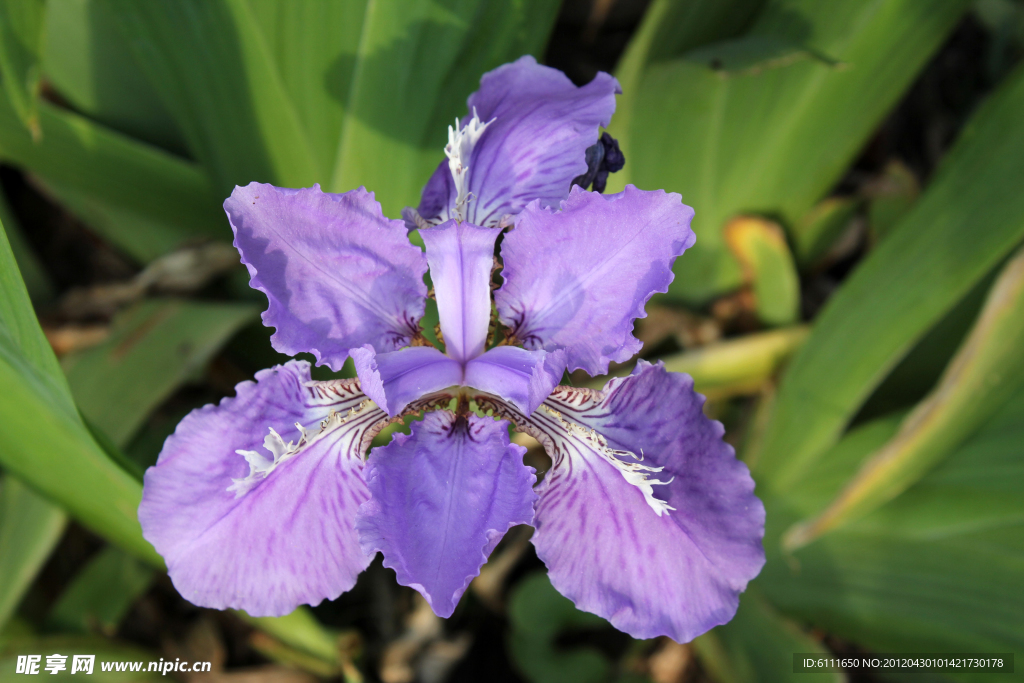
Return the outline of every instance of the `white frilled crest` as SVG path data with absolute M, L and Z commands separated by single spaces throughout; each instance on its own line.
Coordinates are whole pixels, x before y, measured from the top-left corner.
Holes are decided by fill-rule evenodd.
M 236 498 L 241 497 L 267 477 L 279 466 L 354 419 L 376 408 L 370 399 L 366 399 L 345 413 L 341 413 L 331 410 L 327 418 L 311 429 L 295 423 L 300 436 L 299 440 L 286 442 L 272 426 L 264 440 L 264 448 L 271 454 L 272 459 L 257 451 L 240 449 L 235 452 L 243 456 L 251 468 L 248 476 L 240 479 L 232 479 L 233 483 L 227 490 L 234 493 Z
M 578 440 L 586 444 L 591 450 L 617 469 L 626 481 L 641 491 L 647 503 L 659 517 L 677 509 L 654 496 L 653 485 L 668 485 L 673 480 L 664 481 L 655 479 L 651 476 L 663 471 L 664 467 L 654 467 L 642 464 L 642 454 L 639 458 L 635 453 L 610 448 L 605 438 L 596 431 L 566 419 L 561 413 L 548 405 L 544 404 L 539 408 L 555 419 L 565 432 L 565 436 L 550 434 L 557 441 L 566 437 Z
M 470 201 L 469 190 L 469 163 L 475 146 L 487 128 L 495 119 L 489 121 L 485 123 L 481 122 L 474 106 L 473 115 L 470 121 L 461 127 L 457 117 L 454 127 L 449 126 L 448 133 L 449 141 L 444 150 L 449 160 L 449 167 L 452 174 L 457 192 L 455 215 L 456 219 L 461 222 L 465 220 L 465 206 Z

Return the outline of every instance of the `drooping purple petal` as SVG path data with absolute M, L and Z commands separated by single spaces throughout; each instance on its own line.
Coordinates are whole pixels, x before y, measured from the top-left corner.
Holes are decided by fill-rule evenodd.
M 509 527 L 532 522 L 535 474 L 521 462 L 525 449 L 509 442 L 506 422 L 478 416 L 458 417 L 449 411 L 428 412 L 422 422 L 412 424 L 412 435 L 396 434 L 390 445 L 372 450 L 365 478 L 373 497 L 361 507 L 356 524 L 364 552 L 371 556 L 379 550 L 384 553 L 384 567 L 394 568 L 399 583 L 420 591 L 438 616 L 450 617 L 467 586 Z
M 564 350 L 557 350 L 551 353 L 541 350 L 530 351 L 519 347 L 501 346 L 492 349 L 472 360 L 466 365 L 464 382 L 467 386 L 496 395 L 510 402 L 529 415 L 546 399 L 561 379 L 566 366 Z
M 403 222 L 386 219 L 372 193 L 361 188 L 341 194 L 322 193 L 318 185 L 307 189 L 284 189 L 265 184 L 254 183 L 236 188 L 224 204 L 235 238 L 234 243 L 251 275 L 250 285 L 266 294 L 270 304 L 262 319 L 266 325 L 277 329 L 271 339 L 274 348 L 285 354 L 312 353 L 320 363 L 339 371 L 350 349 L 369 344 L 378 352 L 392 351 L 407 345 L 418 329 L 417 322 L 424 312 L 426 259 L 420 250 L 409 242 Z
M 694 210 L 680 202 L 680 195 L 661 191 L 641 191 L 630 185 L 621 194 L 603 195 L 575 187 L 558 212 L 533 203 L 518 216 L 515 228 L 507 234 L 501 246 L 504 285 L 494 294 L 499 316 L 527 348 L 566 349 L 569 370 L 581 368 L 593 376 L 606 373 L 610 361 L 623 362 L 640 350 L 641 342 L 631 335 L 635 319 L 645 317 L 644 304 L 654 293 L 666 291 L 673 278 L 672 264 L 696 239 L 690 225 Z
M 389 353 L 376 354 L 370 346 L 350 350 L 364 393 L 391 417 L 398 416 L 408 404 L 425 395 L 451 386 L 462 384 L 463 370 L 461 364 L 432 347 L 412 347 Z
M 578 88 L 560 71 L 537 64 L 533 57 L 525 56 L 514 62 L 502 66 L 482 76 L 480 89 L 468 98 L 468 116 L 462 123 L 469 121 L 475 112 L 481 122 L 493 121 L 474 148 L 469 163 L 469 190 L 475 198 L 467 206 L 465 219 L 478 225 L 495 226 L 505 215 L 515 215 L 532 200 L 540 200 L 544 206 L 556 206 L 568 193 L 572 179 L 587 171 L 585 151 L 598 140 L 598 126 L 607 126 L 615 108 L 615 95 L 621 92 L 618 82 L 607 73 L 600 73 L 587 85 Z M 439 166 L 426 185 L 418 211 L 423 218 L 435 223 L 454 218 L 456 190 L 446 159 Z
M 242 609 L 254 616 L 286 615 L 301 603 L 315 604 L 349 590 L 370 560 L 360 549 L 353 523 L 356 511 L 370 497 L 362 477 L 363 455 L 376 428 L 387 417 L 362 394 L 356 380 L 310 383 L 309 363 L 292 361 L 257 373 L 256 382 L 243 382 L 236 387 L 236 396 L 191 412 L 166 441 L 156 466 L 147 470 L 139 516 L 144 536 L 165 559 L 172 582 L 184 598 L 202 607 Z
M 476 226 L 465 222 L 448 221 L 439 226 L 421 231 L 437 302 L 439 317 L 447 354 L 458 361 L 466 361 L 483 353 L 491 314 L 490 284 L 494 258 L 494 243 L 500 231 Z
M 554 464 L 539 487 L 533 543 L 548 568 L 552 584 L 580 608 L 608 619 L 615 627 L 641 639 L 664 635 L 683 643 L 732 618 L 738 605 L 738 595 L 763 567 L 764 508 L 753 492 L 754 484 L 745 465 L 735 459 L 733 449 L 722 440 L 722 425 L 702 415 L 703 398 L 692 391 L 692 378 L 641 361 L 631 377 L 610 380 L 603 393 L 560 388 L 526 422 L 548 450 Z M 505 413 L 522 423 L 523 417 Z

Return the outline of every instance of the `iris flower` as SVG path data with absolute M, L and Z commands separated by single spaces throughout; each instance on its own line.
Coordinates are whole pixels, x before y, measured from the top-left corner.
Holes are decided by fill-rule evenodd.
M 532 542 L 559 592 L 637 638 L 667 635 L 682 643 L 733 617 L 740 593 L 762 567 L 764 512 L 747 469 L 722 439 L 723 426 L 706 418 L 691 378 L 640 360 L 630 376 L 610 380 L 601 391 L 557 385 L 567 369 L 605 375 L 611 362 L 627 362 L 642 347 L 631 331 L 647 300 L 670 285 L 673 262 L 696 240 L 689 224 L 694 213 L 676 194 L 627 188 L 607 196 L 570 184 L 588 173 L 587 154 L 613 113 L 619 83 L 606 73 L 578 88 L 561 73 L 526 57 L 484 75 L 463 122 L 450 129 L 446 155 L 424 189 L 421 204 L 398 221 L 387 219 L 371 193 L 362 188 L 339 194 L 254 183 L 236 188 L 224 205 L 252 285 L 270 300 L 262 321 L 275 329 L 272 346 L 288 356 L 306 352 L 336 372 L 351 356 L 359 378 L 312 382 L 309 363 L 293 359 L 236 386 L 236 396 L 191 412 L 167 440 L 156 465 L 147 471 L 139 516 L 145 536 L 163 557 L 179 594 L 199 606 L 243 609 L 252 615 L 279 615 L 347 592 L 378 551 L 401 583 L 420 592 L 438 615 L 447 617 L 509 527 L 533 524 Z M 542 443 L 553 463 L 540 484 L 508 433 L 511 426 Z M 427 342 L 419 326 L 428 293 L 423 276 L 430 270 L 444 351 Z M 420 412 L 424 418 L 365 456 L 373 438 L 389 423 Z M 500 236 L 501 287 L 492 288 Z M 426 252 L 408 241 L 409 229 L 419 229 Z

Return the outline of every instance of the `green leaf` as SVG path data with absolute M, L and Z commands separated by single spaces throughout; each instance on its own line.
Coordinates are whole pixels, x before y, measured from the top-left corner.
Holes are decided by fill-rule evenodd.
M 1024 249 L 1005 266 L 992 289 L 979 319 L 932 394 L 907 416 L 896 435 L 864 463 L 860 470 L 833 502 L 815 518 L 796 525 L 785 535 L 784 544 L 790 549 L 804 545 L 820 535 L 862 517 L 903 492 L 955 448 L 1024 384 L 1024 284 Z
M 66 525 L 66 515 L 59 509 L 30 490 L 9 474 L 0 481 L 0 577 L 0 629 L 7 622 L 34 578 L 58 542 Z
M 713 400 L 732 396 L 757 393 L 779 370 L 805 340 L 809 330 L 802 325 L 743 336 L 735 339 L 719 342 L 693 350 L 662 358 L 667 370 L 689 374 L 694 378 L 696 390 Z
M 38 305 L 51 299 L 54 294 L 53 284 L 38 257 L 24 236 L 20 225 L 16 222 L 3 193 L 0 191 L 0 222 L 4 227 L 15 259 L 33 304 Z
M 229 194 L 233 185 L 255 180 L 293 187 L 309 186 L 318 180 L 310 141 L 299 121 L 298 114 L 284 88 L 265 41 L 244 0 L 189 0 L 171 3 L 143 3 L 109 0 L 106 5 L 118 21 L 135 57 L 185 137 L 192 154 L 208 169 L 220 195 Z
M 743 75 L 754 75 L 766 70 L 778 68 L 809 59 L 816 60 L 827 66 L 836 66 L 836 62 L 795 42 L 773 35 L 751 35 L 745 37 L 723 41 L 692 50 L 682 55 L 682 59 L 701 65 L 717 73 L 720 78 L 727 78 Z
M 30 370 L 39 375 L 59 394 L 62 389 L 66 394 L 59 402 L 59 408 L 73 411 L 73 405 L 68 397 L 63 375 L 48 342 L 42 333 L 18 267 L 6 238 L 6 231 L 2 231 L 0 242 L 0 344 L 0 348 L 10 349 L 10 353 L 17 353 L 17 364 L 27 366 Z
M 511 624 L 508 647 L 516 666 L 525 677 L 534 683 L 597 683 L 607 680 L 611 671 L 610 662 L 598 651 L 591 647 L 581 647 L 565 650 L 556 647 L 556 639 L 560 633 L 572 630 L 600 628 L 608 624 L 605 620 L 595 615 L 577 610 L 571 601 L 560 594 L 552 587 L 546 573 L 537 572 L 521 580 L 515 587 L 509 601 L 509 617 Z
M 46 0 L 46 31 L 42 68 L 48 82 L 75 110 L 104 125 L 125 134 L 179 153 L 185 152 L 185 145 L 179 130 L 135 60 L 128 44 L 121 35 L 116 18 L 105 4 L 98 0 Z
M 527 53 L 540 54 L 557 13 L 558 3 L 530 0 L 512 3 L 459 0 L 429 3 L 410 0 L 384 11 L 368 0 L 328 3 L 281 3 L 268 0 L 191 0 L 174 3 L 139 3 L 116 0 L 54 0 L 50 9 L 52 28 L 45 64 L 58 90 L 93 121 L 41 103 L 40 116 L 48 138 L 35 148 L 7 102 L 0 102 L 0 158 L 39 174 L 53 193 L 110 241 L 145 262 L 196 236 L 229 237 L 220 202 L 234 185 L 259 180 L 295 187 L 321 182 L 327 190 L 344 191 L 363 184 L 376 190 L 387 214 L 397 216 L 403 206 L 416 203 L 421 187 L 442 157 L 446 126 L 464 111 L 465 97 L 476 88 L 481 73 Z M 199 164 L 189 163 L 113 131 L 117 129 L 181 152 L 182 142 Z
M 0 159 L 39 174 L 52 186 L 76 191 L 102 207 L 143 218 L 150 224 L 161 227 L 159 236 L 146 235 L 133 239 L 128 231 L 106 233 L 115 243 L 144 260 L 156 257 L 154 243 L 164 252 L 196 237 L 213 237 L 227 240 L 230 234 L 219 200 L 212 192 L 209 179 L 199 167 L 154 147 L 138 142 L 77 115 L 40 102 L 40 120 L 47 135 L 37 144 L 32 141 L 27 131 L 19 124 L 7 99 L 0 96 Z
M 825 256 L 849 225 L 861 203 L 854 197 L 829 197 L 818 204 L 792 226 L 791 232 L 794 242 L 795 254 L 801 266 L 805 268 L 812 265 Z
M 43 0 L 0 0 L 0 75 L 4 88 L 21 122 L 36 140 L 41 136 L 37 106 L 41 82 L 39 63 L 41 47 L 44 31 L 45 5 Z
M 294 105 L 302 127 L 313 144 L 312 152 L 317 172 L 316 180 L 326 185 L 332 171 L 347 98 L 351 86 L 356 55 L 370 3 L 359 0 L 324 3 L 282 3 L 277 0 L 249 0 L 248 7 L 254 25 L 250 30 L 260 35 L 280 77 L 283 90 Z
M 741 597 L 738 611 L 731 621 L 695 639 L 693 644 L 702 665 L 718 683 L 773 683 L 781 681 L 833 682 L 840 683 L 846 679 L 840 674 L 819 673 L 795 675 L 792 671 L 792 653 L 810 653 L 829 654 L 828 650 L 801 630 L 799 626 L 781 616 L 753 589 L 748 589 Z
M 766 3 L 766 0 L 654 0 L 645 12 L 641 23 L 631 39 L 616 69 L 616 75 L 623 89 L 623 96 L 619 96 L 613 129 L 620 132 L 629 130 L 635 101 L 634 92 L 638 90 L 647 65 L 671 59 L 701 46 L 735 37 L 749 28 Z
M 765 546 L 770 558 L 756 585 L 780 610 L 878 652 L 1012 652 L 1024 648 L 1024 628 L 1019 617 L 1024 607 L 1019 583 L 1024 567 L 1024 508 L 1019 504 L 1024 491 L 1024 461 L 1020 457 L 1020 445 L 1024 440 L 1024 395 L 1023 391 L 1004 404 L 982 428 L 903 494 L 864 518 L 824 536 L 787 557 L 780 556 L 777 538 L 797 518 L 811 514 L 834 495 L 862 459 L 890 439 L 899 428 L 899 417 L 875 421 L 853 431 L 815 465 L 785 499 L 767 497 L 768 523 Z M 962 680 L 982 680 L 969 674 L 951 675 Z M 996 678 L 987 673 L 983 680 L 1012 680 Z
M 85 417 L 112 439 L 119 448 L 126 446 L 151 412 L 181 385 L 201 372 L 212 357 L 238 329 L 256 317 L 257 307 L 248 305 L 191 302 L 182 300 L 147 300 L 118 315 L 113 323 L 110 337 L 101 344 L 66 357 L 62 363 L 73 394 Z
M 998 272 L 995 268 L 984 277 L 941 319 L 933 326 L 897 364 L 859 409 L 852 424 L 868 421 L 899 411 L 905 411 L 923 400 L 935 387 L 948 364 L 973 326 Z
M 900 225 L 861 263 L 817 319 L 811 335 L 784 377 L 756 471 L 761 483 L 779 492 L 787 489 L 813 461 L 835 443 L 864 400 L 914 344 L 983 278 L 1024 236 L 1024 195 L 1018 191 L 1024 182 L 1024 69 L 1020 69 L 984 104 L 968 124 L 927 191 Z
M 233 185 L 257 180 L 302 187 L 319 181 L 335 192 L 362 185 L 376 190 L 387 214 L 397 215 L 402 206 L 415 203 L 421 187 L 442 156 L 446 124 L 464 110 L 464 99 L 476 86 L 480 73 L 528 52 L 538 53 L 543 47 L 558 5 L 534 0 L 518 3 L 490 3 L 479 0 L 451 0 L 430 4 L 408 0 L 385 11 L 365 0 L 333 3 L 273 3 L 262 0 L 223 0 L 149 4 L 104 0 L 121 22 L 122 35 L 186 138 L 190 150 L 216 180 L 217 192 L 228 193 Z
M 609 192 L 630 181 L 643 188 L 678 191 L 697 211 L 693 225 L 699 239 L 679 263 L 669 295 L 698 302 L 739 285 L 742 272 L 723 245 L 722 229 L 727 220 L 741 213 L 761 213 L 794 224 L 834 185 L 867 139 L 959 19 L 968 2 L 961 0 L 922 3 L 915 0 L 844 0 L 824 3 L 813 0 L 779 0 L 769 3 L 744 35 L 713 46 L 703 46 L 697 56 L 717 53 L 738 63 L 737 72 L 726 78 L 718 71 L 684 56 L 647 64 L 621 99 L 630 116 L 613 119 L 611 133 L 620 138 L 629 162 L 623 171 L 610 177 Z
M 150 216 L 97 198 L 95 194 L 79 189 L 72 184 L 56 182 L 49 178 L 37 177 L 38 185 L 64 207 L 74 214 L 99 235 L 141 263 L 147 263 L 198 238 L 213 236 L 221 238 L 226 242 L 231 230 L 222 226 L 215 228 L 211 219 L 203 229 L 205 235 L 192 237 L 190 229 L 182 230 L 179 224 Z
M 725 238 L 729 248 L 744 269 L 744 280 L 751 284 L 756 313 L 761 321 L 772 326 L 792 324 L 799 319 L 800 295 L 799 279 L 794 261 L 781 228 L 773 222 L 754 217 L 739 217 L 730 221 L 725 227 Z
M 64 507 L 85 525 L 132 553 L 159 566 L 162 562 L 150 545 L 143 540 L 136 516 L 141 490 L 139 484 L 107 457 L 81 420 L 61 370 L 39 327 L 5 237 L 0 242 L 0 387 L 0 420 L 15 427 L 0 430 L 0 464 L 33 488 Z
M 116 632 L 118 625 L 137 598 L 147 591 L 154 577 L 154 570 L 115 548 L 108 547 L 92 558 L 65 589 L 47 617 L 46 624 L 49 629 L 85 633 L 97 632 L 110 637 Z

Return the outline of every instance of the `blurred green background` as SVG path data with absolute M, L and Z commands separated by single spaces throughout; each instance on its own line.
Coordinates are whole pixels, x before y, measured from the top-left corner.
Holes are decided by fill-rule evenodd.
M 1024 2 L 1017 0 L 395 0 L 0 0 L 0 335 L 0 682 L 13 679 L 17 654 L 92 653 L 109 660 L 211 660 L 217 677 L 242 681 L 529 681 L 539 683 L 843 680 L 843 673 L 793 674 L 791 653 L 1024 652 L 1024 65 Z M 484 72 L 529 52 L 584 84 L 600 69 L 616 74 L 624 88 L 611 127 L 628 160 L 608 186 L 673 190 L 696 209 L 697 244 L 676 264 L 676 280 L 636 326 L 646 357 L 691 374 L 754 477 L 768 513 L 766 568 L 743 595 L 736 619 L 688 644 L 632 640 L 555 593 L 521 528 L 508 535 L 447 623 L 376 562 L 341 599 L 274 620 L 198 609 L 178 597 L 135 521 L 142 474 L 180 418 L 282 358 L 272 350 L 258 315 L 266 300 L 248 288 L 220 203 L 234 185 L 256 181 L 341 192 L 362 185 L 374 190 L 388 216 L 417 203 L 421 187 L 442 156 L 445 132 Z M 852 680 L 1012 680 L 1013 674 L 858 672 Z M 535 443 L 521 438 L 533 466 L 547 466 Z M 96 672 L 122 682 L 152 675 Z

